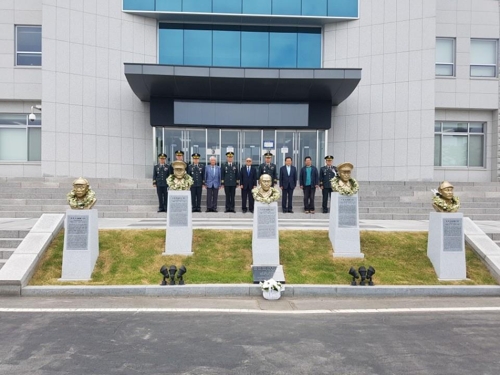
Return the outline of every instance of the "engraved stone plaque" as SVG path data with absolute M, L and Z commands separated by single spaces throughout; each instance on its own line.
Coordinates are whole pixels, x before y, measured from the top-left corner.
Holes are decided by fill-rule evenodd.
M 89 216 L 77 215 L 68 215 L 67 220 L 67 226 L 65 232 L 66 237 L 67 235 L 66 246 L 66 250 L 88 250 L 89 223 Z
M 448 252 L 461 252 L 464 246 L 463 242 L 464 240 L 462 233 L 462 219 L 448 218 L 443 218 L 443 251 Z
M 188 227 L 188 218 L 189 206 L 188 197 L 185 195 L 173 195 L 170 200 L 168 208 L 169 220 L 169 227 Z
M 357 227 L 357 197 L 348 196 L 344 196 L 340 195 L 338 202 L 338 223 L 339 228 L 346 228 Z
M 277 218 L 276 215 L 276 209 L 271 206 L 260 206 L 257 210 L 257 239 L 273 239 L 277 238 L 276 225 Z
M 253 279 L 254 283 L 258 283 L 262 281 L 268 280 L 274 277 L 274 274 L 277 268 L 277 266 L 254 266 L 252 267 Z

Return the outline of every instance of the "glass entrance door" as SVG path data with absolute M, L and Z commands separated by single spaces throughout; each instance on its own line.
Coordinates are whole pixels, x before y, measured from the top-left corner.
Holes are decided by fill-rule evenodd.
M 261 131 L 242 130 L 241 133 L 241 160 L 236 160 L 241 165 L 245 165 L 244 160 L 249 157 L 252 158 L 252 166 L 257 166 L 260 164 L 261 156 L 261 148 L 262 144 L 261 137 Z
M 237 130 L 221 130 L 221 154 L 220 159 L 221 163 L 226 161 L 225 153 L 230 151 L 234 152 L 234 161 L 237 165 L 241 159 L 241 145 L 240 141 L 241 131 Z

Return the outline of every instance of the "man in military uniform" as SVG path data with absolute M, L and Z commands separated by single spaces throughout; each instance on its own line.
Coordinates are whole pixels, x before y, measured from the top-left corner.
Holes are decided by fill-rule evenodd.
M 225 212 L 231 212 L 235 213 L 235 196 L 236 188 L 239 184 L 240 177 L 239 174 L 239 169 L 233 161 L 234 153 L 232 152 L 226 152 L 227 161 L 221 166 L 221 184 L 224 188 L 226 198 L 225 203 Z
M 271 176 L 273 185 L 277 183 L 278 179 L 278 173 L 276 165 L 277 164 L 271 163 L 272 156 L 273 156 L 271 152 L 268 152 L 264 154 L 265 160 L 265 162 L 260 165 L 258 169 L 258 178 L 264 174 L 267 174 Z
M 328 201 L 331 196 L 332 191 L 331 184 L 330 180 L 338 175 L 338 172 L 335 166 L 333 166 L 333 161 L 334 157 L 332 155 L 328 155 L 324 158 L 326 161 L 326 165 L 320 168 L 320 181 L 319 185 L 322 191 L 322 207 L 323 213 L 328 213 Z
M 167 179 L 170 174 L 169 171 L 169 167 L 166 163 L 167 154 L 161 153 L 158 156 L 159 160 L 158 164 L 154 166 L 153 175 L 153 186 L 156 188 L 159 201 L 159 207 L 157 212 L 167 212 L 168 197 L 167 184 Z
M 200 154 L 198 153 L 193 153 L 192 155 L 193 163 L 188 166 L 188 173 L 193 179 L 193 184 L 190 189 L 191 189 L 192 207 L 192 212 L 201 212 L 201 201 L 202 189 L 205 182 L 204 178 L 205 176 L 205 169 L 204 165 L 199 164 Z
M 184 152 L 181 150 L 176 150 L 175 153 L 175 161 L 184 161 Z M 173 167 L 171 163 L 169 169 L 169 174 L 173 174 Z

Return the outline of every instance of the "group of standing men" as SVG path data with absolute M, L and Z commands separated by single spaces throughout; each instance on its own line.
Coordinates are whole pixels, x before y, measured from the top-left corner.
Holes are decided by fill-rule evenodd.
M 328 200 L 332 191 L 330 180 L 338 174 L 336 167 L 332 165 L 334 157 L 328 154 L 325 158 L 326 164 L 318 170 L 313 164 L 310 156 L 305 157 L 303 166 L 298 173 L 296 167 L 292 165 L 292 157 L 286 157 L 285 164 L 278 170 L 276 164 L 272 163 L 272 153 L 268 152 L 264 155 L 265 161 L 256 168 L 252 167 L 252 158 L 245 158 L 245 165 L 240 168 L 233 160 L 234 152 L 226 152 L 226 161 L 220 166 L 216 165 L 217 160 L 215 156 L 210 157 L 209 164 L 205 166 L 199 163 L 200 154 L 196 153 L 192 154 L 192 161 L 187 168 L 187 173 L 194 179 L 191 188 L 192 212 L 201 212 L 201 197 L 203 188 L 207 189 L 207 207 L 206 212 L 217 212 L 218 191 L 223 188 L 225 193 L 225 212 L 235 212 L 235 196 L 237 187 L 241 188 L 242 200 L 242 212 L 254 212 L 254 199 L 251 191 L 257 186 L 257 181 L 261 175 L 266 174 L 271 176 L 273 186 L 278 183 L 282 191 L 282 207 L 283 213 L 293 213 L 293 194 L 298 182 L 304 196 L 304 212 L 314 214 L 315 210 L 314 199 L 317 188 L 322 189 L 322 213 L 328 213 Z M 158 155 L 159 163 L 154 166 L 153 177 L 153 185 L 157 190 L 159 205 L 158 212 L 166 212 L 168 200 L 167 177 L 173 173 L 172 167 L 166 164 L 166 155 L 162 153 Z M 178 149 L 175 153 L 176 160 L 183 161 L 184 152 Z

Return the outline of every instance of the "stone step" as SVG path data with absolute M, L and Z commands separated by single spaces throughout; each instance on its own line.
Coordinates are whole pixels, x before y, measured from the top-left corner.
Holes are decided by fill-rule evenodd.
M 24 238 L 29 232 L 29 230 L 16 230 L 0 229 L 0 238 Z
M 0 248 L 13 248 L 13 249 L 17 248 L 20 244 L 22 242 L 23 238 L 0 238 Z
M 13 253 L 15 250 L 15 248 L 0 248 L 0 259 L 4 259 L 5 260 L 9 258 Z
M 7 261 L 7 259 L 0 259 L 0 269 L 2 268 Z

